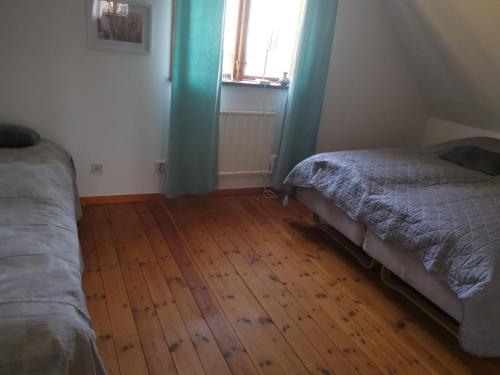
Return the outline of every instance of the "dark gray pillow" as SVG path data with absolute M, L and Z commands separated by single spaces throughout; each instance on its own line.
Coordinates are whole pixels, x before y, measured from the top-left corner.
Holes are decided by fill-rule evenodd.
M 39 134 L 34 130 L 30 128 L 22 126 L 12 125 L 0 125 L 0 148 L 18 148 L 32 146 L 38 142 L 40 138 Z
M 490 175 L 495 176 L 500 174 L 500 153 L 490 151 L 474 146 L 459 146 L 454 148 L 450 151 L 440 156 L 440 159 L 453 163 L 462 167 L 481 172 Z

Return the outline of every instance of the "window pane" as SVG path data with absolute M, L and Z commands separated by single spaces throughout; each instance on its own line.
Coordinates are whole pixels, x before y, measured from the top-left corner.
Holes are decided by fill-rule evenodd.
M 236 52 L 235 50 L 238 27 L 239 5 L 239 0 L 227 0 L 226 3 L 225 22 L 224 37 L 223 75 L 228 74 L 232 76 Z
M 303 0 L 251 0 L 247 42 L 245 76 L 280 78 L 285 71 L 290 73 L 296 52 L 298 35 L 299 34 L 303 8 Z

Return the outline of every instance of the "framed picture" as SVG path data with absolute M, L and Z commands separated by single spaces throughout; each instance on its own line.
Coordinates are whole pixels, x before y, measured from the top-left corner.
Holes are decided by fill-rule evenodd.
M 98 49 L 148 54 L 151 49 L 151 30 L 152 6 L 149 4 L 142 4 L 133 2 L 126 0 L 117 1 L 99 0 L 94 4 L 94 0 L 87 0 L 87 23 L 88 47 Z

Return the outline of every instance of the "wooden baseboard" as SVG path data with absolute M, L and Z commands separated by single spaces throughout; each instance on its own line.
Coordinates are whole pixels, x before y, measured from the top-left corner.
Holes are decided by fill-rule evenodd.
M 95 205 L 109 204 L 126 203 L 141 202 L 154 201 L 164 200 L 165 198 L 162 193 L 152 193 L 150 194 L 140 194 L 122 195 L 100 196 L 83 197 L 80 199 L 82 206 Z
M 186 195 L 179 198 L 180 199 L 189 199 L 217 197 L 235 196 L 248 195 L 255 195 L 262 194 L 266 188 L 260 187 L 262 188 L 248 188 L 226 189 L 216 190 L 212 192 L 206 194 L 200 195 Z
M 122 195 L 100 196 L 81 197 L 81 202 L 82 206 L 107 204 L 130 203 L 139 202 L 158 201 L 167 199 L 162 193 L 151 193 L 149 194 L 138 194 Z M 229 189 L 217 190 L 207 194 L 201 195 L 187 195 L 180 198 L 181 199 L 191 199 L 213 197 L 235 196 L 246 195 L 254 195 L 261 194 L 265 188 L 242 188 L 240 189 Z

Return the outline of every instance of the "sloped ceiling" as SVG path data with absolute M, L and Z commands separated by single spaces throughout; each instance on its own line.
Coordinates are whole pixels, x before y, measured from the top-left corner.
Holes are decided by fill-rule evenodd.
M 496 130 L 500 129 L 500 0 L 384 0 L 393 21 L 396 31 L 413 70 L 428 110 L 432 116 L 476 127 Z

